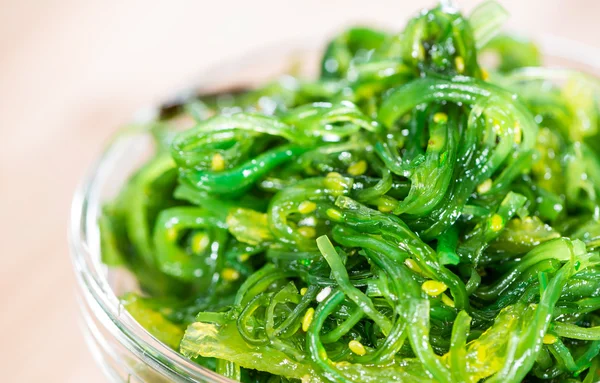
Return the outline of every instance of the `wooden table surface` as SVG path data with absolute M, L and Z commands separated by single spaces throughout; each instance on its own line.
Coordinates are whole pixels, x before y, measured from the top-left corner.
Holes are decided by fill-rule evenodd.
M 102 149 L 108 137 L 140 107 L 151 104 L 189 84 L 204 70 L 241 53 L 287 40 L 330 35 L 344 25 L 359 22 L 399 28 L 407 17 L 432 2 L 389 0 L 372 1 L 338 0 L 172 1 L 122 0 L 0 0 L 0 267 L 0 368 L 5 382 L 100 382 L 105 381 L 85 347 L 78 327 L 73 275 L 68 254 L 66 237 L 69 206 L 73 190 L 86 168 Z M 502 2 L 512 13 L 511 25 L 525 32 L 552 33 L 600 47 L 596 17 L 600 16 L 600 2 L 592 0 L 538 0 L 532 1 L 508 0 Z M 475 1 L 458 1 L 466 8 L 471 8 Z

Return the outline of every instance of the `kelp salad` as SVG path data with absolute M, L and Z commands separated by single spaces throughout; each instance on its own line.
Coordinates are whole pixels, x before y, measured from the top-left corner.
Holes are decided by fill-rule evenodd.
M 253 90 L 197 97 L 169 109 L 147 127 L 156 137 L 156 153 L 125 185 L 119 195 L 104 207 L 100 223 L 103 261 L 110 266 L 127 267 L 137 278 L 142 292 L 122 296 L 124 306 L 151 334 L 186 357 L 233 380 L 245 382 L 595 382 L 600 380 L 600 212 L 597 195 L 600 191 L 600 147 L 597 80 L 575 70 L 542 68 L 539 52 L 533 42 L 497 33 L 507 14 L 496 2 L 484 2 L 467 17 L 445 3 L 415 16 L 400 34 L 360 27 L 344 31 L 326 46 L 317 80 L 287 77 Z M 195 119 L 193 128 L 177 129 L 179 118 Z M 498 65 L 483 66 L 481 57 L 494 55 Z

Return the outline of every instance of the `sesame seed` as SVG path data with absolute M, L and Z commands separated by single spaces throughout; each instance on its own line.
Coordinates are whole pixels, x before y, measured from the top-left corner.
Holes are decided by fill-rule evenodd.
M 240 276 L 239 272 L 234 269 L 230 268 L 224 268 L 221 272 L 221 274 L 222 278 L 226 281 L 233 281 L 237 280 Z
M 354 163 L 349 166 L 347 170 L 348 174 L 352 175 L 353 176 L 357 176 L 361 175 L 365 173 L 368 167 L 367 162 L 363 160 Z
M 166 235 L 168 240 L 172 242 L 176 240 L 178 236 L 178 232 L 176 228 L 172 227 L 169 227 L 166 231 Z
M 516 144 L 520 144 L 522 140 L 522 131 L 519 122 L 516 122 L 514 126 L 514 131 L 515 135 L 514 137 L 514 141 Z
M 442 302 L 446 305 L 453 308 L 455 307 L 455 305 L 454 301 L 445 294 L 444 293 L 441 297 Z
M 327 298 L 331 292 L 331 287 L 328 286 L 326 287 L 320 291 L 316 297 L 316 301 L 320 303 L 321 302 Z
M 225 161 L 223 157 L 220 153 L 216 153 L 212 158 L 211 165 L 211 169 L 216 172 L 221 171 L 225 169 Z
M 324 360 L 328 359 L 328 356 L 326 350 L 323 348 L 319 350 L 319 354 L 320 358 Z
M 339 173 L 335 172 L 331 172 L 326 175 L 324 182 L 325 187 L 334 195 L 341 195 L 347 187 L 347 181 Z
M 495 214 L 491 217 L 490 222 L 490 226 L 491 230 L 496 232 L 502 230 L 504 225 L 504 224 L 503 220 L 501 216 L 497 214 Z
M 397 207 L 398 203 L 394 198 L 387 196 L 383 196 L 379 198 L 378 197 L 377 204 L 378 210 L 383 213 L 387 213 L 391 212 Z
M 315 310 L 311 307 L 312 308 L 308 308 L 303 318 L 302 323 L 302 331 L 307 332 L 314 317 Z
M 302 226 L 304 227 L 300 227 L 297 229 L 299 233 L 303 236 L 307 238 L 314 238 L 316 235 L 316 231 L 313 227 L 307 226 Z
M 481 72 L 482 80 L 486 81 L 489 80 L 489 72 L 485 69 L 481 68 Z
M 192 251 L 197 254 L 200 253 L 205 250 L 208 246 L 210 242 L 210 238 L 209 237 L 206 233 L 202 232 L 198 233 L 197 233 L 192 237 L 191 244 Z
M 302 214 L 307 214 L 311 213 L 315 211 L 317 207 L 316 203 L 307 200 L 302 202 L 298 205 L 298 212 Z
M 349 348 L 353 353 L 357 355 L 362 356 L 366 354 L 366 350 L 362 343 L 356 340 L 351 340 L 348 344 Z
M 442 112 L 437 112 L 439 113 L 435 113 L 433 117 L 433 121 L 436 123 L 446 123 L 448 119 L 448 118 L 447 114 Z
M 425 282 L 424 282 L 421 287 L 424 292 L 431 296 L 437 296 L 444 292 L 447 288 L 446 284 L 442 282 L 433 280 L 429 280 Z
M 459 56 L 458 55 L 455 59 L 455 65 L 457 72 L 462 74 L 464 72 L 465 68 L 465 63 L 463 57 Z
M 326 214 L 329 218 L 335 221 L 339 221 L 342 220 L 343 217 L 342 213 L 338 210 L 331 208 L 329 209 L 327 209 Z
M 551 334 L 548 333 L 544 335 L 543 339 L 543 343 L 547 345 L 550 345 L 555 343 L 558 339 L 557 337 Z
M 404 262 L 405 265 L 410 269 L 416 273 L 421 274 L 422 272 L 421 268 L 419 266 L 416 261 L 410 258 L 407 258 Z
M 477 192 L 480 194 L 484 194 L 491 190 L 492 186 L 492 180 L 489 178 L 488 178 L 479 185 L 477 187 Z

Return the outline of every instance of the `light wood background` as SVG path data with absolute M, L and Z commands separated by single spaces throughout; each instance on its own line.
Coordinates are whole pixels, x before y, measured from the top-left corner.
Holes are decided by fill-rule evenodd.
M 350 23 L 361 22 L 399 28 L 405 19 L 421 7 L 431 5 L 433 1 L 375 0 L 256 0 L 252 1 L 50 0 L 0 0 L 0 361 L 1 381 L 9 382 L 104 382 L 84 345 L 77 324 L 73 277 L 67 249 L 66 230 L 70 200 L 76 183 L 92 160 L 98 155 L 108 137 L 139 108 L 160 100 L 163 96 L 189 84 L 204 70 L 241 53 L 287 40 L 330 35 Z M 599 46 L 597 20 L 600 15 L 600 2 L 592 0 L 507 0 L 502 2 L 512 13 L 511 25 L 525 32 L 551 33 Z M 465 0 L 458 2 L 469 10 L 476 1 Z

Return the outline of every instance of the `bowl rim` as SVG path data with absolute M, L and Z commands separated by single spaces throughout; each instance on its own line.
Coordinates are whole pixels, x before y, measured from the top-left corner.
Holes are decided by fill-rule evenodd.
M 78 287 L 82 289 L 85 301 L 98 307 L 104 315 L 99 319 L 111 332 L 118 342 L 140 359 L 159 371 L 178 381 L 189 382 L 234 383 L 234 381 L 195 363 L 167 346 L 154 337 L 127 312 L 111 288 L 108 280 L 102 269 L 106 267 L 99 262 L 99 254 L 94 254 L 95 249 L 99 250 L 99 243 L 90 243 L 89 229 L 98 231 L 98 224 L 89 217 L 96 217 L 101 204 L 97 189 L 107 175 L 108 165 L 117 161 L 113 158 L 121 143 L 122 129 L 118 129 L 104 150 L 87 170 L 75 191 L 71 206 L 68 230 L 68 239 L 72 263 L 76 276 Z M 533 35 L 529 38 L 538 45 L 543 56 L 559 58 L 582 64 L 590 68 L 600 69 L 600 49 L 578 41 L 551 34 Z M 169 104 L 173 100 L 182 100 L 197 92 L 206 83 L 210 83 L 212 73 L 227 73 L 230 68 L 239 68 L 244 59 L 255 57 L 261 53 L 275 51 L 267 46 L 250 52 L 235 56 L 224 64 L 220 63 L 203 72 L 195 86 L 186 88 L 182 91 L 175 93 L 176 97 L 166 98 L 167 102 L 138 110 L 134 115 L 133 122 L 146 122 L 155 118 L 163 105 Z M 300 44 L 293 51 L 315 51 L 314 45 Z M 276 44 L 275 47 L 290 46 L 289 42 L 282 44 Z M 321 37 L 312 41 L 321 41 Z
M 101 203 L 96 192 L 100 182 L 108 174 L 103 170 L 116 149 L 114 141 L 92 165 L 77 190 L 73 199 L 69 232 L 69 242 L 71 257 L 78 285 L 86 303 L 92 306 L 90 311 L 120 344 L 135 356 L 163 374 L 183 382 L 207 381 L 211 383 L 228 383 L 233 381 L 195 363 L 169 347 L 154 337 L 129 314 L 113 291 L 103 270 L 106 266 L 100 263 L 99 244 L 88 243 L 88 231 L 92 224 L 92 230 L 98 230 L 97 224 L 88 218 L 98 216 L 89 212 L 99 208 Z M 99 250 L 94 253 L 93 247 Z M 97 308 L 101 310 L 98 316 Z

